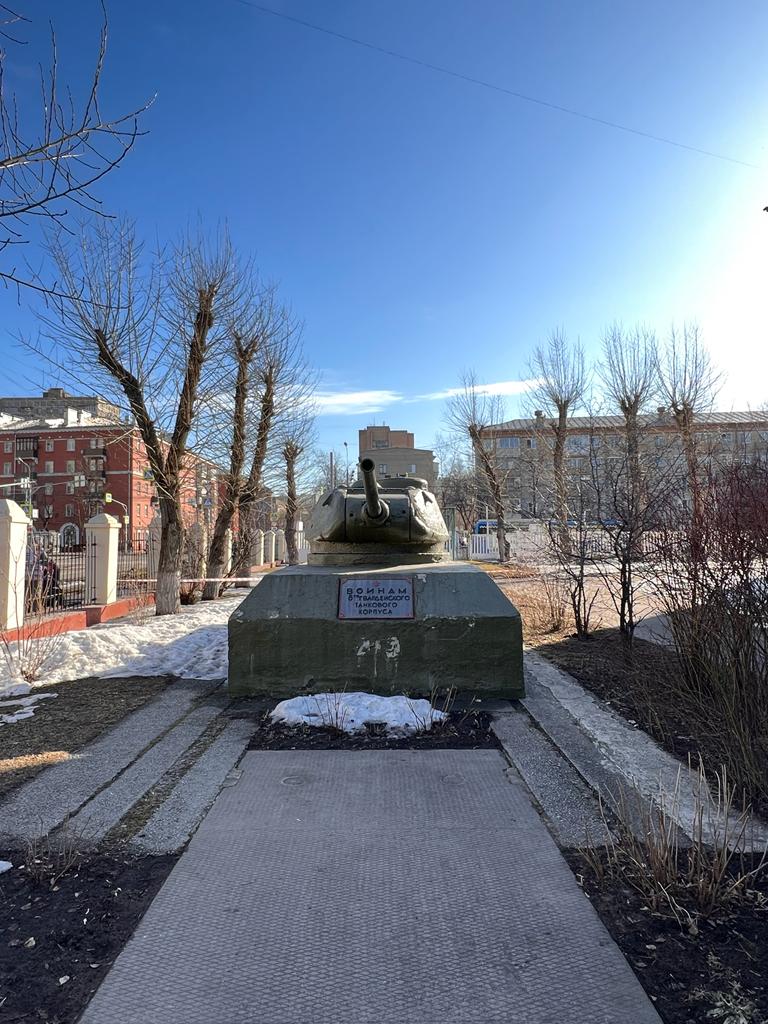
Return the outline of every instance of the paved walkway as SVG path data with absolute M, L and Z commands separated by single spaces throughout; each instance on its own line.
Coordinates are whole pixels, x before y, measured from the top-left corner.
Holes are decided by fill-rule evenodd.
M 285 752 L 248 752 L 239 783 L 223 791 L 82 1018 L 81 1024 L 247 1024 L 614 1024 L 659 1024 L 658 1016 L 573 878 L 517 775 L 496 751 Z

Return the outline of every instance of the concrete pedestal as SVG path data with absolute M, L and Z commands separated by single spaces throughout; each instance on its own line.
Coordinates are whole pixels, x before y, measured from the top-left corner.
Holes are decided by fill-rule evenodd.
M 464 562 L 389 567 L 290 566 L 266 575 L 229 619 L 229 690 L 234 694 L 286 697 L 305 692 L 360 690 L 381 694 L 428 694 L 432 689 L 453 687 L 465 694 L 506 698 L 524 697 L 522 661 L 522 628 L 519 613 L 486 572 Z M 339 618 L 339 589 L 354 580 L 383 581 L 394 578 L 412 580 L 413 618 Z

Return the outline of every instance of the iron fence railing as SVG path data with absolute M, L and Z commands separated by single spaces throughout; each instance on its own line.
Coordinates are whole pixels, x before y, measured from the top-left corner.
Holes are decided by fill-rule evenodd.
M 117 597 L 145 596 L 155 592 L 154 568 L 156 561 L 154 554 L 154 538 L 146 531 L 130 535 L 120 543 L 118 552 Z
M 94 556 L 93 544 L 84 544 L 69 548 L 61 549 L 47 539 L 31 532 L 28 540 L 25 567 L 25 617 L 42 616 L 79 608 L 96 600 L 93 590 L 94 573 L 88 571 L 88 563 Z

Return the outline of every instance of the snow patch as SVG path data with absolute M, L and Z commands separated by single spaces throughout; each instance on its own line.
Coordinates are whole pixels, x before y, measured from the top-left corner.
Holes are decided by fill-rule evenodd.
M 413 699 L 403 696 L 384 697 L 362 692 L 347 693 L 323 693 L 296 697 L 279 703 L 271 713 L 271 718 L 289 725 L 332 726 L 348 733 L 362 732 L 367 723 L 384 725 L 387 732 L 395 734 L 406 734 L 429 729 L 435 724 L 447 718 L 446 714 L 436 709 L 425 699 Z
M 12 869 L 13 865 L 11 862 L 0 860 L 0 874 L 4 873 Z
M 33 683 L 34 688 L 58 682 L 91 676 L 109 677 L 174 675 L 182 678 L 213 679 L 226 678 L 228 661 L 227 620 L 246 595 L 237 595 L 186 607 L 178 615 L 154 616 L 141 623 L 112 622 L 61 635 L 40 679 Z M 14 681 L 7 664 L 0 663 L 0 693 L 4 696 L 29 693 L 30 688 L 25 684 L 6 689 Z
M 6 713 L 0 710 L 0 726 L 13 724 L 16 722 L 33 716 L 35 712 L 37 702 L 44 699 L 57 697 L 57 693 L 41 693 L 28 696 L 19 697 L 6 700 L 0 700 L 0 709 L 7 707 L 17 707 L 21 710 Z

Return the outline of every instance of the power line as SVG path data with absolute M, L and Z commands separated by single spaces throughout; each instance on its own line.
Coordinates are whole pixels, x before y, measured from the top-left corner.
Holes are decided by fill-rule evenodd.
M 270 8 L 249 0 L 234 0 L 238 3 L 254 10 L 378 53 L 411 64 L 536 105 L 603 126 L 711 158 L 754 169 L 761 169 L 757 165 L 729 156 L 697 147 L 593 115 L 536 97 L 399 52 L 357 38 Z

